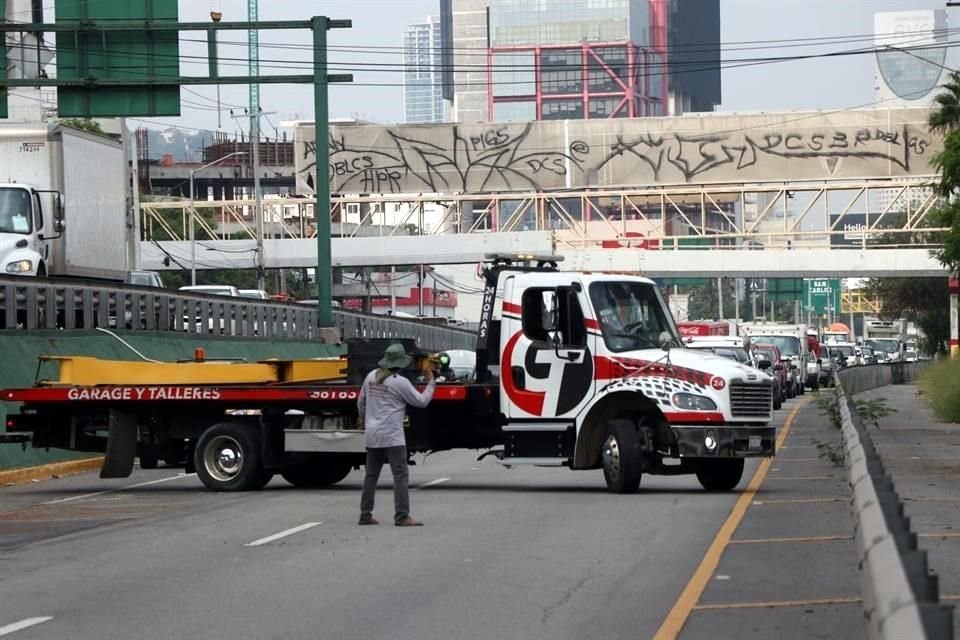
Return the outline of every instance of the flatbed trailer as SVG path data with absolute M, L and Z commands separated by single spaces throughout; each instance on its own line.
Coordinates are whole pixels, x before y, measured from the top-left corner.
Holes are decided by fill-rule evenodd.
M 636 491 L 642 474 L 694 474 L 708 490 L 730 490 L 741 480 L 744 458 L 775 454 L 775 430 L 772 424 L 772 379 L 761 371 L 685 349 L 654 282 L 635 276 L 559 272 L 553 262 L 540 259 L 535 267 L 500 259 L 488 268 L 482 318 L 478 332 L 476 377 L 469 383 L 439 382 L 429 407 L 409 409 L 406 439 L 409 453 L 473 448 L 506 464 L 601 469 L 609 489 L 620 494 Z M 311 487 L 336 483 L 365 461 L 364 435 L 356 414 L 361 382 L 390 340 L 352 342 L 346 360 L 269 361 L 257 363 L 207 362 L 199 353 L 194 361 L 177 363 L 115 362 L 86 358 L 54 358 L 58 374 L 29 388 L 0 390 L 0 401 L 23 403 L 19 413 L 8 416 L 7 432 L 29 433 L 33 446 L 105 453 L 101 477 L 127 477 L 138 456 L 142 466 L 152 467 L 160 459 L 193 467 L 204 484 L 212 490 L 260 489 L 277 473 L 296 486 Z M 501 319 L 494 321 L 493 310 L 498 282 L 503 286 Z M 402 372 L 417 383 L 421 369 Z

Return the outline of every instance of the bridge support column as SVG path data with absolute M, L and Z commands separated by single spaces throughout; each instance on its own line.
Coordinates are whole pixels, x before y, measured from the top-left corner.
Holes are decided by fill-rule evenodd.
M 960 357 L 960 318 L 958 318 L 958 311 L 960 311 L 960 304 L 957 303 L 960 298 L 960 279 L 956 278 L 949 278 L 950 308 L 950 340 L 949 344 L 951 357 Z

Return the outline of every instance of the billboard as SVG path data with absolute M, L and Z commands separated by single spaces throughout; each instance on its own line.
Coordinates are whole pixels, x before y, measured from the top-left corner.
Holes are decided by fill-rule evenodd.
M 900 100 L 903 104 L 929 102 L 945 71 L 947 55 L 947 18 L 945 10 L 923 10 L 919 11 L 885 12 L 875 14 L 875 45 L 879 50 L 876 54 L 877 96 L 879 100 Z M 932 46 L 943 42 L 943 47 Z
M 829 242 L 832 248 L 855 247 L 863 246 L 864 235 L 869 229 L 873 229 L 872 237 L 868 234 L 866 245 L 874 244 L 878 238 L 877 231 L 883 229 L 897 227 L 894 214 L 888 214 L 878 222 L 879 214 L 873 214 L 868 217 L 865 213 L 848 213 L 842 215 L 834 214 L 830 215 L 830 224 L 833 231 Z

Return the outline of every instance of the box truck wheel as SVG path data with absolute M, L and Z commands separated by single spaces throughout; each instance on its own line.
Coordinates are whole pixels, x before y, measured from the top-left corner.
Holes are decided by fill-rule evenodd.
M 629 419 L 613 419 L 608 424 L 608 434 L 601 450 L 604 477 L 608 490 L 613 493 L 633 493 L 637 491 L 641 480 L 643 459 L 642 455 L 643 447 L 642 439 L 635 423 Z
M 156 469 L 158 466 L 158 460 L 157 456 L 150 454 L 142 454 L 138 456 L 141 469 L 148 470 Z
M 740 458 L 727 458 L 725 459 L 717 459 L 701 460 L 696 475 L 702 487 L 708 491 L 730 491 L 741 481 L 744 469 L 744 460 Z
M 260 488 L 265 485 L 258 439 L 253 429 L 241 423 L 218 423 L 208 428 L 200 437 L 195 448 L 194 459 L 197 474 L 205 486 L 214 491 L 240 491 Z
M 335 455 L 316 456 L 307 461 L 287 468 L 280 472 L 282 477 L 295 487 L 306 488 L 317 488 L 332 485 L 342 480 L 349 474 L 353 467 L 351 459 Z

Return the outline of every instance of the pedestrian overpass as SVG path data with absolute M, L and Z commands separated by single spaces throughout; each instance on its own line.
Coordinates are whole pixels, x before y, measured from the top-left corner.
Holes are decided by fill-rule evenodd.
M 939 229 L 929 216 L 938 201 L 931 188 L 934 176 L 743 184 L 661 185 L 645 188 L 447 195 L 341 195 L 332 201 L 332 264 L 341 267 L 382 266 L 425 263 L 434 265 L 478 263 L 489 253 L 557 253 L 566 256 L 565 269 L 634 271 L 657 277 L 833 277 L 942 276 L 946 271 L 931 255 Z M 199 202 L 195 208 L 183 200 L 142 204 L 141 266 L 147 269 L 250 269 L 257 265 L 254 201 Z M 313 223 L 315 200 L 300 198 L 264 200 L 264 267 L 269 268 L 308 268 L 317 265 L 317 241 Z M 190 242 L 190 217 L 194 223 L 194 242 Z

